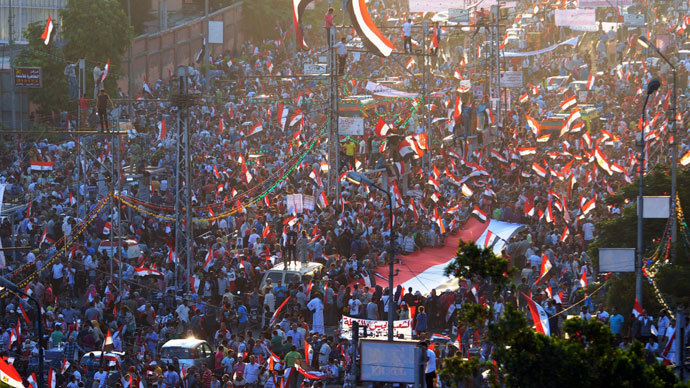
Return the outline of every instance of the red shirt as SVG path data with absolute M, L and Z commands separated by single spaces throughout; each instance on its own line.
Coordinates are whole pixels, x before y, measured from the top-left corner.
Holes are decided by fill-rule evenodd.
M 210 388 L 213 376 L 212 370 L 208 369 L 203 373 L 202 380 L 202 386 L 205 388 Z
M 333 15 L 329 13 L 326 13 L 324 18 L 325 22 L 324 27 L 327 28 L 333 27 L 334 23 L 333 22 Z

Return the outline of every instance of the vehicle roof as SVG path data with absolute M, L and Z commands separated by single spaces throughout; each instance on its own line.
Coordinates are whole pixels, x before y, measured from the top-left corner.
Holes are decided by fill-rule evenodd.
M 194 348 L 200 344 L 207 342 L 207 341 L 201 339 L 193 338 L 188 338 L 184 339 L 175 339 L 167 341 L 162 347 L 173 347 L 190 348 Z
M 287 271 L 300 272 L 308 272 L 312 270 L 324 266 L 320 263 L 312 262 L 303 263 L 297 262 L 299 263 L 292 263 L 287 266 Z M 284 270 L 284 263 L 279 263 L 270 269 L 272 270 L 280 270 L 280 271 Z
M 125 353 L 126 352 L 114 351 L 107 351 L 106 353 L 105 351 L 105 356 L 114 357 L 124 357 Z M 101 351 L 99 350 L 95 350 L 97 351 L 92 351 L 84 354 L 82 357 L 88 357 L 92 354 L 96 357 L 100 357 L 101 355 Z

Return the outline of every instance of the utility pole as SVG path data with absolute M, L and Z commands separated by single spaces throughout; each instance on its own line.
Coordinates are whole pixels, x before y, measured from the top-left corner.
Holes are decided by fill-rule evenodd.
M 128 49 L 128 85 L 127 96 L 132 98 L 133 94 L 132 92 L 133 88 L 133 65 L 132 50 L 132 46 L 133 42 L 130 42 Z M 130 27 L 132 27 L 131 6 L 131 0 L 127 0 L 127 8 L 128 20 Z
M 327 42 L 328 52 L 329 90 L 329 106 L 330 110 L 328 124 L 329 122 L 328 161 L 329 165 L 328 174 L 328 189 L 331 194 L 335 190 L 335 201 L 339 201 L 341 188 L 339 176 L 340 170 L 339 145 L 338 124 L 338 74 L 335 44 L 336 40 L 336 28 L 332 26 L 328 32 L 329 41 Z M 334 0 L 329 0 L 329 6 L 332 6 Z
M 187 93 L 188 89 L 187 66 L 178 66 L 177 75 L 179 83 L 179 92 L 174 98 L 173 104 L 177 105 L 177 122 L 175 134 L 176 153 L 175 182 L 175 212 L 176 216 L 175 231 L 175 252 L 179 263 L 186 262 L 186 279 L 190 279 L 193 256 L 192 249 L 193 225 L 191 203 L 190 147 L 188 124 L 189 120 L 188 108 L 191 103 L 190 97 Z M 179 291 L 179 266 L 176 266 L 175 279 L 177 288 Z
M 496 51 L 495 49 L 496 57 L 495 55 L 496 79 L 496 86 L 498 100 L 497 101 L 497 105 L 495 110 L 497 115 L 496 117 L 497 129 L 501 122 L 501 83 L 500 78 L 501 74 L 500 49 L 501 42 L 500 41 L 500 25 L 499 21 L 500 15 L 500 1 L 495 6 L 494 20 L 495 36 L 496 40 L 495 43 Z M 492 9 L 493 12 L 493 6 Z M 488 122 L 488 116 L 487 119 Z
M 421 105 L 422 113 L 422 124 L 421 122 L 423 133 L 427 134 L 427 142 L 430 143 L 430 129 L 427 123 L 427 111 L 426 106 L 429 102 L 426 100 L 427 94 L 427 61 L 428 57 L 427 38 L 428 30 L 429 26 L 428 21 L 424 20 L 422 24 L 422 54 L 421 58 L 422 76 L 422 83 L 421 87 L 422 93 Z M 423 163 L 427 174 L 431 174 L 431 156 L 428 151 L 426 154 L 426 163 Z
M 9 39 L 10 67 L 11 72 L 10 75 L 12 80 L 11 103 L 11 116 L 12 128 L 15 129 L 17 128 L 16 121 L 15 100 L 16 96 L 16 89 L 14 77 L 14 52 L 13 48 L 14 40 L 13 32 L 14 28 L 13 13 L 13 5 L 12 0 L 9 0 L 8 16 L 9 34 Z M 18 135 L 17 143 L 19 144 L 21 139 L 21 135 Z M 19 158 L 19 155 L 16 156 Z
M 204 92 L 208 90 L 209 82 L 209 65 L 208 61 L 209 55 L 208 48 L 210 44 L 208 42 L 209 27 L 208 18 L 209 7 L 208 4 L 208 0 L 204 0 L 204 20 L 203 24 L 204 28 L 202 41 L 204 58 L 203 59 L 205 82 L 203 88 Z

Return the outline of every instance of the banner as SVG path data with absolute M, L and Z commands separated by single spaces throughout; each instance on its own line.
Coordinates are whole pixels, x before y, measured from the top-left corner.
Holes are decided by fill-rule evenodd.
M 578 0 L 578 8 L 586 8 L 609 7 L 627 7 L 635 5 L 632 0 L 614 0 L 616 1 L 610 0 Z
M 561 46 L 564 45 L 576 46 L 580 37 L 575 37 L 562 42 L 561 42 L 543 49 L 534 51 L 516 52 L 503 52 L 502 57 L 521 57 L 538 55 L 552 51 Z
M 555 25 L 558 26 L 570 27 L 575 26 L 592 26 L 596 24 L 595 9 L 557 9 L 555 12 Z
M 354 321 L 357 321 L 361 327 L 367 326 L 367 336 L 377 338 L 387 338 L 388 328 L 388 322 L 380 320 L 370 320 L 354 318 L 345 316 L 341 320 L 340 327 L 341 337 L 343 338 L 352 339 L 352 326 Z M 397 338 L 401 333 L 405 339 L 412 339 L 412 329 L 413 319 L 408 319 L 406 320 L 398 320 L 394 321 L 394 336 Z

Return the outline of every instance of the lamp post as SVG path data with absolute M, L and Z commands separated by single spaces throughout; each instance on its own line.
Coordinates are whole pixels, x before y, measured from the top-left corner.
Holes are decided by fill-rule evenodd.
M 673 142 L 671 143 L 672 151 L 671 182 L 671 201 L 670 205 L 671 215 L 671 262 L 675 262 L 675 247 L 677 235 L 676 199 L 677 179 L 678 148 L 676 142 L 677 128 L 676 124 L 677 100 L 677 90 L 676 86 L 677 78 L 676 68 L 660 50 L 644 36 L 640 36 L 637 41 L 639 45 L 645 48 L 653 48 L 660 57 L 671 67 L 673 79 L 672 94 L 671 118 L 670 123 Z
M 6 288 L 12 292 L 26 297 L 34 303 L 36 304 L 37 312 L 37 329 L 39 353 L 39 363 L 38 384 L 38 388 L 45 388 L 43 377 L 44 367 L 44 341 L 42 331 L 42 319 L 41 306 L 36 298 L 27 294 L 15 284 L 4 277 L 0 277 L 0 287 Z
M 392 197 L 390 193 L 374 183 L 373 180 L 361 173 L 351 171 L 347 173 L 347 179 L 353 183 L 359 185 L 363 184 L 377 189 L 386 194 L 388 200 L 390 229 L 389 246 L 389 275 L 388 284 L 389 291 L 388 302 L 388 341 L 394 341 L 394 332 L 393 328 L 394 322 L 393 318 L 394 306 L 394 294 L 393 289 L 394 285 L 393 281 L 394 273 L 394 231 Z
M 642 275 L 643 253 L 643 222 L 644 216 L 643 212 L 644 208 L 643 186 L 645 151 L 645 120 L 647 103 L 650 95 L 659 89 L 660 85 L 660 81 L 654 77 L 648 84 L 642 111 L 642 128 L 639 136 L 638 147 L 639 145 L 638 156 L 639 186 L 638 203 L 637 248 L 636 283 L 636 289 L 635 293 L 637 301 L 642 305 Z

